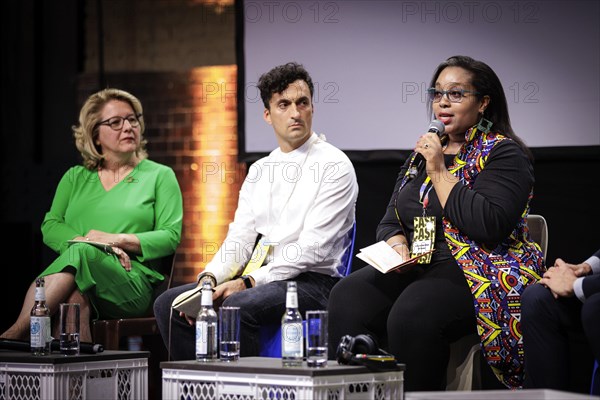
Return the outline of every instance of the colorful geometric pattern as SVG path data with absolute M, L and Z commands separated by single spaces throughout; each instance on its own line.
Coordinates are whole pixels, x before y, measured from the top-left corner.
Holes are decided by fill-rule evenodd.
M 491 249 L 471 240 L 443 217 L 443 222 L 446 241 L 454 257 L 461 268 L 471 291 L 477 316 L 478 332 L 481 340 L 483 353 L 498 379 L 506 386 L 513 389 L 522 388 L 524 375 L 523 365 L 524 357 L 522 337 L 520 326 L 520 297 L 525 287 L 538 281 L 545 270 L 541 248 L 531 240 L 525 220 L 529 212 L 529 204 L 533 196 L 531 192 L 520 220 L 511 235 L 495 248 Z M 502 141 L 511 139 L 498 134 L 481 132 L 475 127 L 466 132 L 466 141 L 448 169 L 453 174 L 468 188 L 472 188 L 478 174 L 484 167 L 488 156 L 493 147 Z M 408 181 L 408 170 L 402 182 L 402 186 Z
M 483 353 L 499 380 L 508 387 L 513 389 L 522 388 L 524 375 L 523 366 L 523 345 L 520 324 L 520 297 L 526 286 L 539 280 L 544 271 L 543 256 L 539 245 L 531 240 L 525 220 L 529 212 L 529 203 L 532 197 L 531 192 L 528 201 L 517 226 L 508 238 L 494 249 L 489 249 L 471 240 L 452 225 L 447 219 L 443 219 L 446 240 L 451 251 L 462 270 L 472 292 L 477 315 L 478 333 L 481 339 Z M 492 133 L 482 133 L 473 128 L 467 134 L 467 142 L 455 159 L 455 164 L 448 169 L 468 187 L 472 187 L 477 175 L 484 167 L 488 155 L 492 148 L 503 140 L 511 140 L 503 136 Z

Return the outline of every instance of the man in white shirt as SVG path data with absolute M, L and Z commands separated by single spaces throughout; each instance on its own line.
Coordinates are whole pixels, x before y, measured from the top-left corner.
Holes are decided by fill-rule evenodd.
M 350 234 L 355 222 L 355 205 L 358 194 L 358 186 L 353 165 L 344 153 L 327 142 L 312 130 L 313 104 L 313 83 L 307 71 L 298 63 L 288 63 L 274 68 L 260 77 L 258 85 L 265 108 L 263 114 L 264 120 L 273 127 L 279 147 L 252 165 L 240 191 L 237 209 L 226 238 L 218 251 L 198 278 L 199 282 L 205 279 L 211 280 L 215 287 L 213 298 L 215 306 L 239 306 L 241 310 L 241 356 L 256 356 L 260 353 L 259 332 L 261 326 L 279 324 L 285 309 L 287 280 L 297 281 L 299 307 L 302 314 L 309 309 L 326 309 L 330 290 L 343 274 L 342 257 L 350 245 Z M 177 295 L 198 285 L 193 283 L 171 289 L 159 296 L 153 307 L 163 339 L 169 348 L 169 322 L 171 326 L 170 354 L 173 360 L 195 359 L 195 333 L 193 325 L 195 315 L 181 315 L 177 312 L 170 313 L 171 304 Z M 261 267 L 243 276 L 248 261 L 259 259 L 251 253 L 258 239 L 258 247 L 267 256 Z
M 569 264 L 559 258 L 544 274 L 538 284 L 527 287 L 522 296 L 522 307 L 521 324 L 525 354 L 526 384 L 527 388 L 548 388 L 572 392 L 570 385 L 572 381 L 570 365 L 570 339 L 573 333 L 584 333 L 593 357 L 600 362 L 600 249 L 596 253 L 580 264 Z M 588 367 L 592 368 L 592 361 Z

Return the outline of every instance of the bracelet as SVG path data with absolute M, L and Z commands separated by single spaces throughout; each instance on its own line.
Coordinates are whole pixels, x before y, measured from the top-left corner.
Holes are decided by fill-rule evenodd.
M 392 245 L 391 246 L 392 249 L 397 246 L 402 245 L 408 248 L 408 245 L 402 242 L 397 242 L 399 243 L 396 243 Z

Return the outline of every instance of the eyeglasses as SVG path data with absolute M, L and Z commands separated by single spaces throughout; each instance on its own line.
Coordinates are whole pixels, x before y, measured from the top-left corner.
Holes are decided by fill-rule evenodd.
M 140 123 L 138 119 L 142 117 L 142 113 L 137 115 L 130 115 L 126 117 L 115 116 L 103 121 L 99 122 L 96 126 L 103 125 L 108 125 L 112 130 L 118 131 L 122 129 L 126 119 L 133 128 L 138 127 Z
M 479 92 L 467 90 L 459 89 L 444 90 L 440 90 L 433 88 L 429 88 L 427 91 L 430 101 L 436 103 L 440 102 L 444 94 L 450 102 L 454 103 L 458 103 L 462 102 L 463 97 L 465 97 L 465 93 L 479 94 Z

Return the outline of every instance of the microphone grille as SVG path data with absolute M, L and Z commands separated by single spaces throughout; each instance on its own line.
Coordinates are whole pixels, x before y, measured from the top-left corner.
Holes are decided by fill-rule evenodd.
M 430 122 L 429 129 L 429 131 L 438 133 L 438 136 L 440 136 L 444 133 L 445 129 L 445 125 L 440 121 L 436 119 L 435 119 Z

